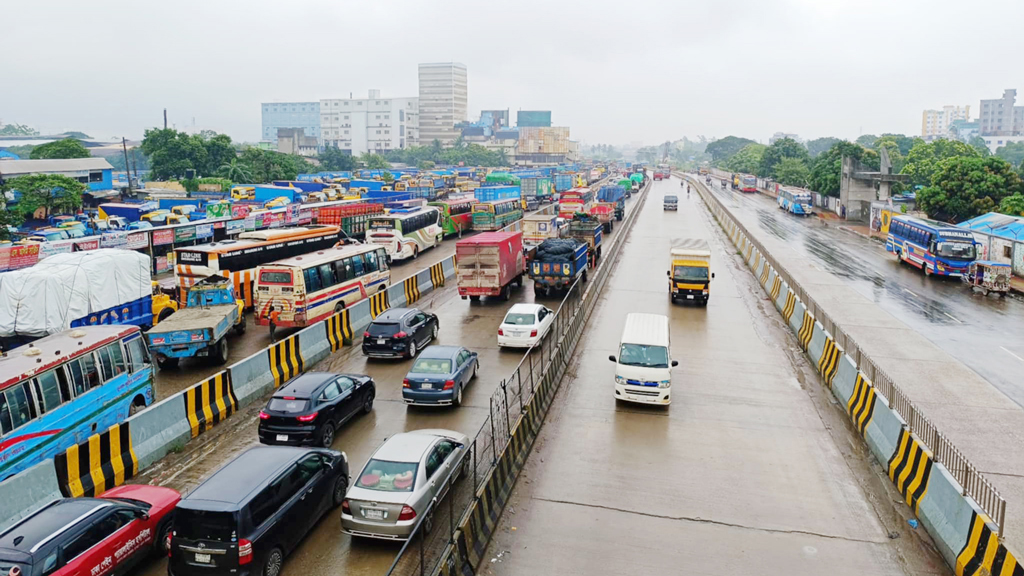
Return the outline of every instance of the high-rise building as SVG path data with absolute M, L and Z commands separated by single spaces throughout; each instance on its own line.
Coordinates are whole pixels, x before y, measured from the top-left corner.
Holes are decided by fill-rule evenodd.
M 277 144 L 279 128 L 303 128 L 305 136 L 320 138 L 320 102 L 275 102 L 262 104 L 262 125 L 261 140 Z
M 1016 89 L 1005 89 L 1002 98 L 981 100 L 979 114 L 981 136 L 1008 136 L 1017 135 L 1024 130 L 1024 107 L 1015 107 Z
M 443 144 L 452 143 L 459 134 L 454 125 L 467 120 L 467 69 L 464 64 L 450 62 L 419 64 L 419 100 L 420 112 L 419 125 L 420 143 L 428 144 L 437 139 Z
M 381 98 L 379 90 L 370 90 L 366 99 L 324 99 L 320 101 L 320 114 L 321 142 L 323 146 L 333 146 L 355 155 L 367 152 L 385 152 L 390 150 L 407 148 L 419 144 L 419 110 L 418 98 Z
M 970 122 L 970 105 L 958 106 L 947 105 L 940 110 L 925 110 L 922 114 L 922 138 L 927 141 L 931 141 L 942 138 L 950 138 L 949 130 L 955 121 L 959 121 Z

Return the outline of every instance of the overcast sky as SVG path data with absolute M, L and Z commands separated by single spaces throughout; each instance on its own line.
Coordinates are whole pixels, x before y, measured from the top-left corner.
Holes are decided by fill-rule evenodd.
M 1024 4 L 1021 0 L 725 0 L 590 0 L 586 2 L 430 0 L 357 1 L 335 0 L 176 0 L 170 3 L 132 0 L 34 0 L 5 3 L 0 63 L 0 121 L 29 124 L 45 132 L 77 129 L 96 137 L 140 137 L 145 128 L 161 124 L 163 107 L 179 128 L 194 123 L 250 142 L 260 139 L 260 102 L 305 101 L 365 94 L 372 87 L 391 97 L 417 96 L 417 63 L 453 60 L 467 64 L 470 118 L 483 109 L 536 109 L 551 110 L 554 125 L 571 127 L 571 139 L 592 143 L 661 142 L 682 137 L 740 135 L 764 141 L 775 131 L 794 132 L 805 138 L 888 132 L 919 134 L 922 109 L 968 103 L 975 118 L 980 98 L 998 98 L 1005 88 L 1024 88 L 1022 68 Z

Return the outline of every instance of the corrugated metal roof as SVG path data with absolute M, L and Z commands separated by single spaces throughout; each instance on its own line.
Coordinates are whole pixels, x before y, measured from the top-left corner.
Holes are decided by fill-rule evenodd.
M 11 176 L 38 173 L 48 173 L 93 170 L 112 169 L 111 165 L 105 158 L 82 158 L 76 159 L 30 160 L 6 160 L 0 161 L 0 176 Z
M 971 230 L 1011 240 L 1024 240 L 1024 217 L 1019 217 L 991 212 L 961 223 L 957 226 Z

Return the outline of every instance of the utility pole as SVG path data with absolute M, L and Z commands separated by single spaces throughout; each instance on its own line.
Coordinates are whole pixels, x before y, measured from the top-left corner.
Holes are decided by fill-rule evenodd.
M 168 126 L 167 117 L 167 110 L 165 107 L 163 111 L 164 129 L 166 130 Z
M 122 142 L 124 154 L 126 169 L 126 173 L 128 184 L 128 193 L 130 197 L 132 194 L 132 184 L 131 180 L 132 176 L 131 171 L 131 167 L 128 161 L 128 158 L 126 144 L 126 138 L 122 137 Z

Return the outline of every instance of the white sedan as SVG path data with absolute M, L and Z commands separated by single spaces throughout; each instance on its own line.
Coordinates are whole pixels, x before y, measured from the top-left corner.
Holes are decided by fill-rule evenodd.
M 554 311 L 540 304 L 520 303 L 513 306 L 508 312 L 498 330 L 497 342 L 500 347 L 528 348 L 537 344 L 546 336 L 554 320 Z

